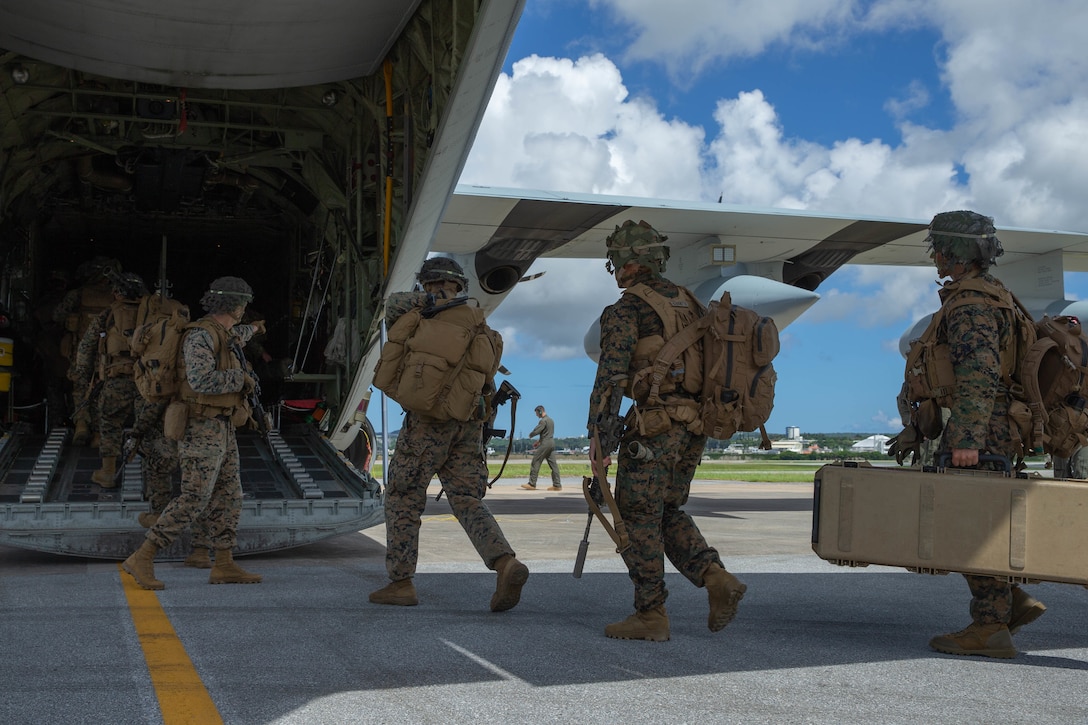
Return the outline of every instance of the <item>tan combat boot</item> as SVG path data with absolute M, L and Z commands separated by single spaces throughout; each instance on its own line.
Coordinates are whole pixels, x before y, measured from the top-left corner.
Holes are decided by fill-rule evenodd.
M 141 547 L 122 563 L 122 569 L 133 576 L 139 586 L 144 589 L 151 590 L 164 590 L 164 583 L 154 577 L 153 560 L 158 550 L 156 546 L 146 539 Z
M 659 605 L 644 611 L 639 611 L 620 622 L 607 625 L 605 631 L 606 637 L 621 639 L 636 639 L 660 642 L 668 641 L 670 637 L 669 622 L 664 606 Z
M 75 427 L 72 441 L 73 445 L 79 446 L 83 446 L 87 445 L 91 438 L 91 430 L 86 420 L 77 420 L 75 423 Z
M 513 556 L 508 554 L 501 557 L 495 562 L 495 569 L 498 574 L 496 590 L 490 602 L 490 609 L 494 612 L 506 611 L 514 607 L 519 602 L 522 588 L 526 582 L 529 574 L 527 567 Z
M 738 579 L 726 571 L 719 563 L 712 563 L 703 571 L 703 581 L 708 593 L 709 604 L 708 627 L 713 633 L 719 631 L 732 621 L 736 614 L 741 599 L 746 591 L 746 586 Z
M 194 547 L 190 555 L 184 560 L 183 565 L 187 567 L 202 569 L 211 569 L 213 566 L 210 556 L 210 549 L 203 547 Z
M 1015 585 L 1012 589 L 1012 609 L 1008 626 L 1010 634 L 1014 634 L 1022 627 L 1032 622 L 1044 614 L 1047 608 L 1043 603 L 1032 597 L 1019 587 Z
M 137 520 L 140 526 L 144 528 L 151 528 L 156 524 L 159 518 L 159 514 L 148 512 L 143 512 L 138 515 Z
M 248 572 L 236 564 L 233 559 L 233 553 L 231 549 L 221 549 L 216 552 L 214 565 L 211 572 L 209 580 L 209 584 L 247 584 L 258 583 L 262 582 L 262 576 Z
M 116 484 L 114 479 L 116 472 L 117 456 L 104 456 L 102 459 L 102 466 L 92 474 L 91 480 L 103 488 L 113 488 Z
M 934 650 L 948 654 L 961 655 L 975 655 L 999 658 L 1014 658 L 1017 653 L 1007 626 L 1002 623 L 985 624 L 973 623 L 966 628 L 958 632 L 935 637 L 929 643 Z
M 369 601 L 372 603 L 403 606 L 413 606 L 418 605 L 418 599 L 411 577 L 398 581 L 392 582 L 386 586 L 369 594 Z

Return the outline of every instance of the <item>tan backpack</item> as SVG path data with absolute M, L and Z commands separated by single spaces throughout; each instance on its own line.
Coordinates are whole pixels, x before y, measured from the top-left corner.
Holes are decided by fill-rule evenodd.
M 775 385 L 778 377 L 771 362 L 780 350 L 779 333 L 773 320 L 749 309 L 733 305 L 729 293 L 725 291 L 720 300 L 714 302 L 692 322 L 667 339 L 654 361 L 649 376 L 649 389 L 644 405 L 649 408 L 662 404 L 662 386 L 681 359 L 685 368 L 684 381 L 698 379 L 698 409 L 695 420 L 686 421 L 691 432 L 726 441 L 737 432 L 761 431 L 761 448 L 769 450 L 772 445 L 764 427 L 773 409 Z M 662 320 L 671 312 L 671 307 L 648 300 Z M 690 292 L 681 287 L 682 292 L 693 299 Z M 690 383 L 683 388 L 691 392 Z
M 484 404 L 484 394 L 489 390 L 500 363 L 503 345 L 501 336 L 487 325 L 483 310 L 467 305 L 464 297 L 442 305 L 414 309 L 402 315 L 390 329 L 375 372 L 374 385 L 407 410 L 437 420 L 457 420 L 484 419 L 489 411 Z
M 151 402 L 170 401 L 176 397 L 180 389 L 177 362 L 181 337 L 190 322 L 189 308 L 175 299 L 163 298 L 156 294 L 147 296 L 142 299 L 136 315 L 136 324 L 131 341 L 131 351 L 134 359 L 133 376 L 138 391 L 143 398 Z

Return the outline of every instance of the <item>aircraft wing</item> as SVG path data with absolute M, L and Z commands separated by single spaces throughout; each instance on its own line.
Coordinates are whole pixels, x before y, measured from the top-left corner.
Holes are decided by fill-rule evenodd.
M 668 263 L 668 277 L 694 290 L 705 302 L 729 288 L 735 301 L 774 316 L 782 328 L 818 299 L 816 290 L 831 274 L 845 264 L 931 266 L 926 241 L 928 220 L 833 215 L 778 209 L 756 209 L 729 205 L 626 197 L 514 190 L 461 185 L 456 188 L 431 249 L 453 255 L 472 266 L 484 292 L 504 293 L 522 277 L 536 258 L 604 258 L 604 238 L 626 219 L 645 220 L 666 236 L 672 253 Z M 1088 233 L 998 228 L 1005 252 L 1000 261 L 1001 277 L 1026 301 L 1047 301 L 1045 308 L 1064 297 L 1063 271 L 1088 271 Z

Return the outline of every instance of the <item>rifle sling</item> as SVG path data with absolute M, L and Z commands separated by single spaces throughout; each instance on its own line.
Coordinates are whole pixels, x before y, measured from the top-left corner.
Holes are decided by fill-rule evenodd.
M 504 458 L 499 470 L 487 485 L 490 489 L 494 483 L 501 477 L 509 458 L 511 452 L 514 436 L 515 416 L 518 397 L 511 397 L 511 419 L 510 432 Z M 486 456 L 486 443 L 485 445 L 485 458 Z
M 591 458 L 591 465 L 599 483 L 604 501 L 612 516 L 613 524 L 593 499 L 589 489 L 589 478 L 583 478 L 583 492 L 589 506 L 591 513 L 599 519 L 608 534 L 617 545 L 616 553 L 621 553 L 629 548 L 630 544 L 626 528 L 619 511 L 606 475 L 607 470 L 603 465 L 603 453 L 597 431 L 594 429 L 593 436 L 596 458 Z

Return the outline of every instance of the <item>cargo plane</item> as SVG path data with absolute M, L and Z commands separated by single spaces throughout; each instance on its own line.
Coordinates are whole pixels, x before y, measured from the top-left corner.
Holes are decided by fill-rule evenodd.
M 49 314 L 65 284 L 79 286 L 78 272 L 95 258 L 112 258 L 152 283 L 165 268 L 166 292 L 193 307 L 210 280 L 221 275 L 244 276 L 256 290 L 252 305 L 269 323 L 261 383 L 277 424 L 270 436 L 240 435 L 245 499 L 237 551 L 244 554 L 296 546 L 382 522 L 381 486 L 368 472 L 375 440 L 367 415 L 384 299 L 392 292 L 412 288 L 415 273 L 428 254 L 446 254 L 460 261 L 470 279 L 469 294 L 489 311 L 497 308 L 539 257 L 601 258 L 603 238 L 625 219 L 646 219 L 670 239 L 669 275 L 707 301 L 728 290 L 734 301 L 774 317 L 781 329 L 817 301 L 819 284 L 843 264 L 927 265 L 925 220 L 866 219 L 660 200 L 456 186 L 522 10 L 518 0 L 266 0 L 256 15 L 244 0 L 208 0 L 154 7 L 125 0 L 39 0 L 0 6 L 0 387 L 0 544 L 89 557 L 124 558 L 141 540 L 137 514 L 147 510 L 139 457 L 126 466 L 120 487 L 104 490 L 89 480 L 99 458 L 95 448 L 74 445 L 68 416 L 74 401 L 57 399 L 56 330 Z M 1002 228 L 1002 277 L 1036 314 L 1085 314 L 1085 304 L 1064 299 L 1063 270 L 1088 270 L 1088 235 Z M 586 334 L 587 354 L 596 354 L 597 335 Z M 183 539 L 168 556 L 185 556 Z

